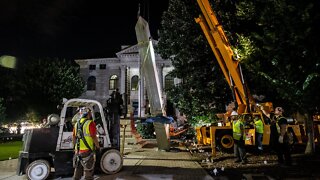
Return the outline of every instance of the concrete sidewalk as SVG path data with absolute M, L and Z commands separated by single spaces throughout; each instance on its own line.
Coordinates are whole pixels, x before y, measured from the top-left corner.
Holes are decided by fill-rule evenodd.
M 136 151 L 129 152 L 124 158 L 124 166 L 121 172 L 117 174 L 110 176 L 104 176 L 99 179 L 110 179 L 151 180 L 157 179 L 172 180 L 188 180 L 186 179 L 195 180 L 207 180 L 214 179 L 194 160 L 192 160 L 192 157 L 189 152 L 179 151 L 178 149 L 174 149 L 169 152 L 162 151 L 158 151 L 157 148 L 143 148 Z
M 183 149 L 173 149 L 168 152 L 162 151 L 158 151 L 158 148 L 153 145 L 148 144 L 150 148 L 136 148 L 125 150 L 124 160 L 124 164 L 122 169 L 119 173 L 112 175 L 98 174 L 95 179 L 108 180 L 155 180 L 159 179 L 164 180 L 209 180 L 213 179 L 198 163 L 196 160 L 194 160 L 188 151 L 183 151 Z M 14 160 L 0 161 L 0 180 L 17 180 L 26 179 L 26 176 L 19 176 L 15 175 L 16 167 L 17 163 L 17 159 L 12 159 Z M 70 180 L 72 177 L 55 177 L 51 174 L 50 179 L 57 179 Z
M 22 177 L 16 176 L 16 170 L 18 159 L 10 159 L 12 160 L 0 161 L 0 180 L 21 180 L 24 178 Z

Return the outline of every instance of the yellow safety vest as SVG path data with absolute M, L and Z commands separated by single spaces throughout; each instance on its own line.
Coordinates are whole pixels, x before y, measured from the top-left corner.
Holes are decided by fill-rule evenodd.
M 86 118 L 82 118 L 80 121 L 80 124 L 83 124 L 83 126 L 82 130 L 84 138 L 86 141 L 89 147 L 85 144 L 82 138 L 79 139 L 79 141 L 76 141 L 75 150 L 78 150 L 78 146 L 77 142 L 80 142 L 79 150 L 81 151 L 86 150 L 94 150 L 94 143 L 92 138 L 90 134 L 90 130 L 89 127 L 92 121 L 93 120 L 87 120 Z M 78 132 L 78 128 L 79 124 L 78 121 L 75 125 L 75 134 L 76 138 L 80 138 L 78 136 L 80 132 Z
M 236 140 L 240 140 L 241 136 L 242 136 L 245 141 L 245 136 L 244 134 L 246 133 L 242 132 L 241 133 L 241 129 L 240 126 L 244 124 L 240 121 L 242 120 L 236 120 L 238 121 L 234 121 L 233 124 L 233 138 Z
M 263 124 L 261 119 L 259 119 L 254 122 L 255 124 L 257 134 L 258 133 L 259 133 L 263 134 L 264 128 Z

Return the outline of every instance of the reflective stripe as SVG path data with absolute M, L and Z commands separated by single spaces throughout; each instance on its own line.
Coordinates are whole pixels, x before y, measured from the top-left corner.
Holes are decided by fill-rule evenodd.
M 280 134 L 280 126 L 278 124 L 278 119 L 276 123 L 277 132 Z
M 84 130 L 83 134 L 85 137 L 87 136 L 90 136 L 90 132 L 88 123 L 91 123 L 91 121 L 86 121 L 83 127 L 84 127 L 85 131 Z

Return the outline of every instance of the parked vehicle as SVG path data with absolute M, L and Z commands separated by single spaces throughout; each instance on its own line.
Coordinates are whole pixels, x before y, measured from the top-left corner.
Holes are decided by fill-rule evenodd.
M 9 129 L 4 127 L 0 127 L 0 137 L 2 135 L 6 135 L 10 134 L 10 130 Z

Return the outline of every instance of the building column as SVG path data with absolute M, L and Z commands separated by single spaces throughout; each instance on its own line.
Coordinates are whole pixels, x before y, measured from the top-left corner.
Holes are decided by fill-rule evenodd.
M 123 65 L 119 68 L 121 68 L 121 72 L 120 83 L 120 94 L 124 94 L 125 92 L 125 77 L 126 79 L 125 74 L 126 66 Z
M 144 75 L 143 77 L 142 73 L 140 73 L 139 82 L 139 93 L 138 95 L 139 99 L 139 103 L 138 116 L 141 117 L 145 117 L 145 94 L 144 89 L 145 91 L 144 82 Z

